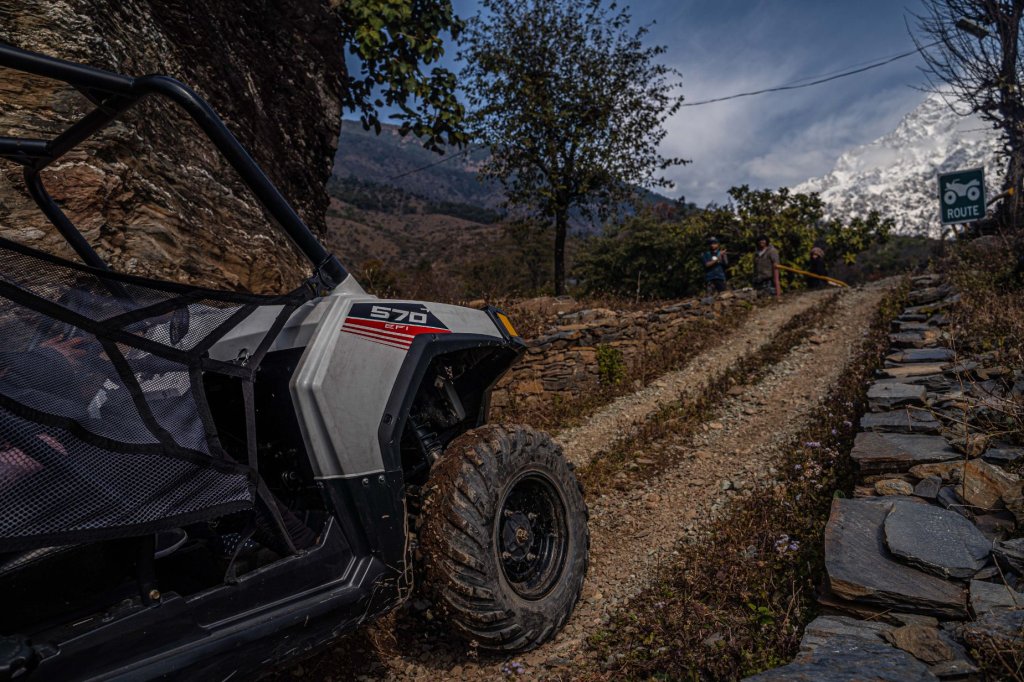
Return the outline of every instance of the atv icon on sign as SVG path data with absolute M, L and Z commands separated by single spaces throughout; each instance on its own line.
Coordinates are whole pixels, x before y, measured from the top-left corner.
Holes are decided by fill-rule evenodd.
M 978 200 L 981 196 L 980 181 L 976 179 L 966 183 L 951 182 L 945 186 L 944 201 L 947 205 L 954 205 L 959 197 L 965 197 L 972 202 Z
M 938 178 L 938 193 L 941 223 L 945 225 L 970 223 L 983 219 L 986 213 L 984 174 L 983 168 L 975 168 L 940 174 Z

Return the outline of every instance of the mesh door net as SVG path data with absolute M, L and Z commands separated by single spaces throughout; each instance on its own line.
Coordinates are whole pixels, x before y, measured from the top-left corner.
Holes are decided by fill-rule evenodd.
M 203 373 L 218 372 L 252 383 L 261 358 L 292 310 L 312 296 L 302 291 L 275 298 L 208 290 L 111 273 L 79 265 L 0 239 L 0 552 L 137 535 L 211 518 L 253 506 L 257 480 L 254 461 L 243 463 L 232 460 L 220 446 L 203 389 Z M 208 349 L 262 306 L 280 307 L 276 321 L 247 352 L 231 363 L 210 359 Z

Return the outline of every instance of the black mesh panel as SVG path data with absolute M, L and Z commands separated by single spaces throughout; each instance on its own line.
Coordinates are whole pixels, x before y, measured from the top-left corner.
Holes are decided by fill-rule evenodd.
M 242 358 L 232 364 L 209 359 L 207 350 L 261 306 L 275 306 L 283 317 L 309 297 L 299 293 L 274 298 L 207 290 L 96 271 L 0 239 L 0 552 L 147 533 L 252 507 L 255 491 L 255 472 L 228 457 L 219 446 L 199 383 L 204 373 L 219 372 L 252 382 L 259 358 Z

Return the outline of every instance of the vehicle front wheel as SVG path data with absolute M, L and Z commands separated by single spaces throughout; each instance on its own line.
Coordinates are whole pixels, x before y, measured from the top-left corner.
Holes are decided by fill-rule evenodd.
M 586 507 L 581 488 L 558 446 L 548 435 L 520 426 L 488 426 L 468 432 L 453 441 L 433 469 L 426 487 L 420 542 L 427 590 L 456 632 L 486 650 L 505 652 L 527 651 L 546 641 L 565 624 L 580 596 L 588 564 L 589 538 Z

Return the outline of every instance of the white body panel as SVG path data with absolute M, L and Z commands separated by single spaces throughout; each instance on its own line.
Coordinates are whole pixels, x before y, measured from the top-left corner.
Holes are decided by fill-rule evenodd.
M 409 345 L 420 335 L 463 333 L 501 338 L 501 333 L 487 312 L 442 304 L 407 301 L 383 301 L 367 294 L 350 278 L 328 296 L 306 303 L 292 314 L 270 351 L 306 347 L 290 384 L 290 393 L 316 478 L 351 478 L 384 473 L 378 431 L 397 378 L 406 359 Z M 281 309 L 275 306 L 257 310 L 209 351 L 212 358 L 228 361 L 254 351 Z M 353 305 L 362 312 L 352 316 Z M 385 310 L 396 314 L 389 321 Z

